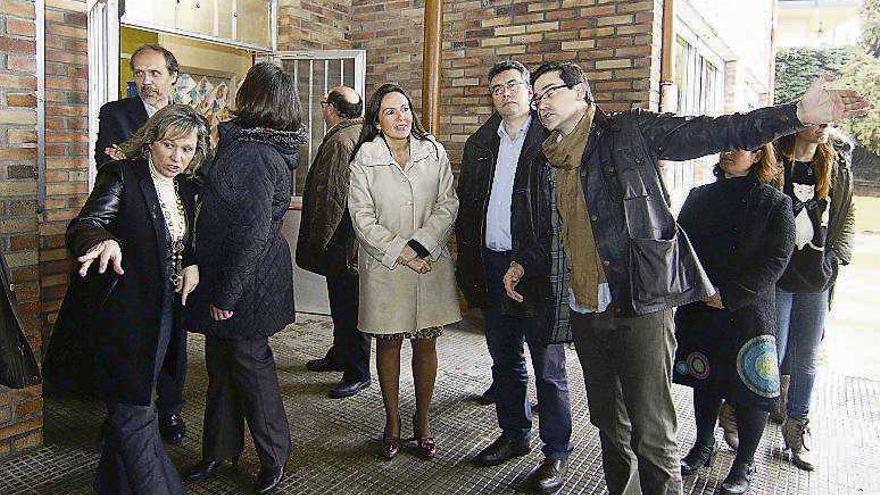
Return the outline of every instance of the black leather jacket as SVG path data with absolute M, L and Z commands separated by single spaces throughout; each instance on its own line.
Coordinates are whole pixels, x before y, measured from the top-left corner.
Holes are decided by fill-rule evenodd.
M 796 104 L 788 104 L 720 117 L 677 117 L 670 114 L 659 114 L 636 109 L 609 117 L 598 110 L 582 160 L 581 177 L 600 256 L 604 263 L 615 311 L 625 314 L 645 314 L 698 300 L 708 295 L 712 289 L 686 237 L 669 210 L 667 194 L 656 166 L 658 160 L 687 160 L 727 150 L 756 148 L 779 137 L 805 128 L 796 117 Z M 538 311 L 555 315 L 562 300 L 549 282 L 551 242 L 549 201 L 550 165 L 540 152 L 527 172 L 518 176 L 514 188 L 512 224 L 514 258 L 526 268 L 522 289 Z M 570 332 L 550 336 L 549 341 L 570 340 Z M 557 318 L 548 316 L 551 329 Z
M 457 186 L 457 193 L 460 204 L 455 226 L 457 248 L 456 267 L 456 281 L 470 307 L 486 308 L 487 303 L 487 290 L 482 255 L 482 251 L 485 244 L 485 230 L 486 214 L 494 177 L 497 156 L 500 144 L 500 139 L 497 132 L 502 120 L 499 114 L 493 113 L 491 117 L 466 141 Z M 536 153 L 548 133 L 540 123 L 534 111 L 517 166 L 516 175 L 526 173 L 532 156 Z

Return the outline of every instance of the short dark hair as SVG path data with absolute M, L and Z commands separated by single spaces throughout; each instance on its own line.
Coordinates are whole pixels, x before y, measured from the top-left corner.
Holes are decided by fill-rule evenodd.
M 340 116 L 345 119 L 353 119 L 361 116 L 363 109 L 363 100 L 359 94 L 357 102 L 353 103 L 347 100 L 340 92 L 333 90 L 328 95 L 327 100 L 328 104 L 332 105 Z
M 530 83 L 533 87 L 538 78 L 543 75 L 550 72 L 559 72 L 559 77 L 568 88 L 572 88 L 578 84 L 582 83 L 586 86 L 585 101 L 592 103 L 594 101 L 590 85 L 582 68 L 578 65 L 571 62 L 552 61 L 543 63 L 532 75 Z
M 530 81 L 530 74 L 528 69 L 521 63 L 512 59 L 507 59 L 495 63 L 488 73 L 488 79 L 490 82 L 497 75 L 502 72 L 509 70 L 516 70 L 521 74 L 523 81 Z
M 160 45 L 156 43 L 146 43 L 137 48 L 133 53 L 129 61 L 131 70 L 134 71 L 134 61 L 137 56 L 143 52 L 148 51 L 153 51 L 162 54 L 165 60 L 165 64 L 167 69 L 170 74 L 174 74 L 179 73 L 179 65 L 177 60 L 173 53 Z
M 280 67 L 268 62 L 261 62 L 256 64 L 249 70 L 236 95 L 234 112 L 241 127 L 247 128 L 260 127 L 288 131 L 298 131 L 301 126 L 301 106 L 293 76 L 284 72 Z

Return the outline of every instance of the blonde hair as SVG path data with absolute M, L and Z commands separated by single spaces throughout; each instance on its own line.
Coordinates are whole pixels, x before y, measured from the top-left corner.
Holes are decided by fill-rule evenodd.
M 815 190 L 815 197 L 818 199 L 824 199 L 828 198 L 831 187 L 831 179 L 833 164 L 836 159 L 836 153 L 829 139 L 826 143 L 818 143 L 816 151 L 811 162 L 811 168 L 816 179 Z M 791 161 L 794 161 L 794 150 L 797 134 L 791 134 L 778 139 L 777 144 L 777 148 L 782 156 Z
M 756 177 L 760 183 L 774 185 L 780 187 L 783 177 L 782 168 L 779 166 L 774 148 L 772 143 L 768 143 L 754 151 L 762 153 L 760 161 L 752 166 L 755 171 Z
M 151 144 L 162 139 L 175 139 L 186 135 L 195 130 L 197 134 L 196 150 L 186 172 L 193 173 L 211 154 L 210 131 L 206 119 L 187 104 L 171 104 L 159 110 L 126 142 L 119 147 L 128 159 L 145 157 Z

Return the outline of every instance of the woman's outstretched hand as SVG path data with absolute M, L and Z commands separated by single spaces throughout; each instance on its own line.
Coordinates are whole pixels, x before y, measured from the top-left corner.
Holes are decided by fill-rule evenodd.
M 218 308 L 212 304 L 210 307 L 210 313 L 212 318 L 216 321 L 222 321 L 228 319 L 232 317 L 234 313 L 232 310 L 225 310 Z
M 75 260 L 81 264 L 78 272 L 81 277 L 86 276 L 91 265 L 97 259 L 99 262 L 98 272 L 102 274 L 106 271 L 108 264 L 112 263 L 113 270 L 119 275 L 125 275 L 121 265 L 122 261 L 122 256 L 121 249 L 117 241 L 110 239 L 101 242 L 94 246 L 86 253 Z

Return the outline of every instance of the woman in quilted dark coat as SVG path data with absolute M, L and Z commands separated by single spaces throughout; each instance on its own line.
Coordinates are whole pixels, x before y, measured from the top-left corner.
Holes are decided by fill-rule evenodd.
M 189 470 L 185 479 L 192 481 L 212 477 L 224 463 L 236 463 L 243 449 L 244 421 L 248 423 L 261 465 L 256 482 L 256 493 L 274 493 L 284 477 L 284 467 L 291 449 L 290 431 L 280 394 L 275 362 L 267 339 L 295 320 L 292 263 L 288 244 L 281 233 L 282 220 L 291 199 L 292 170 L 296 165 L 298 148 L 306 141 L 300 118 L 300 106 L 293 78 L 271 63 L 258 63 L 250 69 L 237 94 L 235 119 L 220 126 L 220 138 L 215 160 L 203 168 L 203 188 L 196 225 L 196 255 L 202 274 L 200 289 L 195 292 L 189 330 L 206 334 L 205 355 L 209 383 L 205 413 L 202 462 Z
M 767 145 L 755 151 L 724 152 L 716 168 L 717 182 L 694 189 L 687 198 L 678 220 L 690 239 L 702 264 L 716 289 L 716 294 L 706 300 L 680 307 L 675 317 L 678 347 L 674 364 L 674 382 L 693 387 L 697 437 L 695 445 L 681 461 L 682 475 L 691 475 L 700 467 L 711 465 L 714 455 L 714 429 L 723 399 L 733 405 L 739 430 L 739 446 L 735 460 L 722 486 L 722 494 L 741 494 L 747 491 L 754 471 L 753 458 L 775 398 L 779 396 L 779 367 L 777 361 L 775 334 L 775 284 L 783 272 L 794 247 L 794 224 L 790 200 L 780 191 L 768 184 L 778 179 L 779 171 L 771 145 Z

